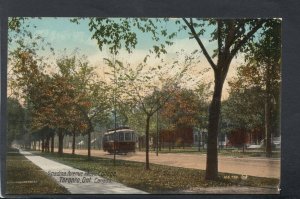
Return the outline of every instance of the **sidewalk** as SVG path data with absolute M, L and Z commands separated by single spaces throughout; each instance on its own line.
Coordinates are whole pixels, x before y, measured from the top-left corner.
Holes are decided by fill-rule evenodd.
M 59 184 L 63 186 L 72 194 L 147 194 L 146 192 L 125 186 L 125 185 L 105 179 L 99 176 L 90 174 L 84 171 L 53 161 L 40 156 L 34 155 L 32 153 L 20 150 L 20 154 L 22 154 L 29 160 L 39 167 L 58 182 Z

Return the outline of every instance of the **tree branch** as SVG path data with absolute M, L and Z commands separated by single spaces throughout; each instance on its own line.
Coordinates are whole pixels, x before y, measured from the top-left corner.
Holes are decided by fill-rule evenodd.
M 236 31 L 236 27 L 235 29 L 233 20 L 230 20 L 227 24 L 229 31 L 226 37 L 225 46 L 225 51 L 229 50 L 231 45 L 232 45 L 232 40 L 233 42 Z
M 142 106 L 142 108 L 147 115 L 148 113 L 148 112 L 145 106 L 142 98 L 139 93 L 139 91 L 133 84 L 133 87 L 139 99 L 139 102 Z
M 218 44 L 218 53 L 220 56 L 222 48 L 221 31 L 222 21 L 221 20 L 217 20 L 217 30 Z
M 212 60 L 212 59 L 208 53 L 201 40 L 198 36 L 194 28 L 191 17 L 190 20 L 191 20 L 191 24 L 186 20 L 188 19 L 182 18 L 183 20 L 189 28 L 194 37 L 199 45 L 205 56 L 207 60 L 213 69 L 216 70 L 216 66 Z
M 84 118 L 88 124 L 88 128 L 86 132 L 91 131 L 93 127 L 92 128 L 91 117 L 90 119 L 87 113 L 84 109 L 85 108 L 83 108 L 79 105 L 75 103 L 76 104 L 74 104 L 83 115 Z
M 99 107 L 97 108 L 98 110 L 94 112 L 94 114 L 89 117 L 92 121 L 97 115 L 103 111 L 104 111 L 104 109 L 100 109 Z
M 262 19 L 252 30 L 248 32 L 242 40 L 238 43 L 237 43 L 233 49 L 230 54 L 231 58 L 235 56 L 236 54 L 240 49 L 250 38 L 251 37 L 257 32 L 257 30 L 261 28 L 264 22 Z
M 168 94 L 166 97 L 165 96 L 163 100 L 158 100 L 162 102 L 157 104 L 159 105 L 154 110 L 152 114 L 153 114 L 162 108 L 167 102 L 167 100 L 168 102 L 174 92 L 172 91 L 168 92 Z

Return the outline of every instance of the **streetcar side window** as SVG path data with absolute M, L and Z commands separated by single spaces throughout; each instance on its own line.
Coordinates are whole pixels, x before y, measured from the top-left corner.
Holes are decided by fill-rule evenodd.
M 119 132 L 119 141 L 124 141 L 124 132 Z
M 125 139 L 126 141 L 130 141 L 131 139 L 131 133 L 129 132 L 125 132 Z
M 113 131 L 109 132 L 106 134 L 104 134 L 103 139 L 104 142 L 119 141 L 135 141 L 133 142 L 137 141 L 137 136 L 134 131 L 128 131 L 123 130 L 119 131 Z

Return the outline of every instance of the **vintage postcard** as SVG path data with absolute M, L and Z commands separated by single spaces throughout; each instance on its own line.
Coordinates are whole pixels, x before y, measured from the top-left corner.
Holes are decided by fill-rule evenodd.
M 6 195 L 78 194 L 280 194 L 281 134 L 280 130 L 281 84 L 281 29 L 283 21 L 279 18 L 161 18 L 43 17 L 8 17 L 7 103 L 7 144 L 5 190 Z

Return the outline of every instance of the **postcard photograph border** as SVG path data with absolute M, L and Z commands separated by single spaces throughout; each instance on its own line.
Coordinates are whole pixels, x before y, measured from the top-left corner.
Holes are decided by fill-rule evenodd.
M 90 17 L 94 16 L 113 17 L 180 17 L 184 16 L 206 18 L 282 18 L 283 22 L 282 30 L 283 36 L 282 44 L 283 48 L 282 53 L 283 65 L 282 69 L 281 108 L 282 155 L 281 160 L 281 191 L 280 195 L 269 196 L 274 198 L 283 197 L 293 197 L 300 194 L 300 191 L 296 189 L 300 186 L 300 175 L 297 171 L 300 165 L 300 155 L 297 151 L 300 141 L 300 135 L 297 131 L 299 127 L 300 105 L 300 79 L 297 74 L 300 74 L 300 69 L 297 65 L 300 60 L 297 51 L 300 45 L 300 39 L 296 39 L 300 34 L 300 20 L 297 8 L 300 8 L 299 3 L 295 0 L 286 1 L 272 0 L 263 0 L 265 1 L 254 0 L 249 2 L 238 0 L 213 0 L 209 1 L 183 0 L 167 0 L 163 1 L 155 0 L 129 0 L 125 1 L 111 0 L 88 0 L 84 1 L 78 0 L 54 0 L 50 1 L 34 0 L 7 0 L 0 3 L 1 22 L 1 89 L 1 135 L 0 139 L 1 145 L 1 193 L 4 189 L 5 177 L 6 129 L 6 117 L 7 65 L 7 23 L 8 17 L 19 16 L 26 17 Z M 201 195 L 201 198 L 247 198 L 258 197 L 252 195 Z M 165 195 L 168 197 L 182 198 L 183 195 Z M 136 198 L 133 195 L 121 195 L 125 198 Z M 199 197 L 199 195 L 184 195 L 187 198 Z M 112 198 L 121 196 L 109 195 Z M 136 196 L 139 197 L 147 198 L 150 196 Z M 151 194 L 150 197 L 157 196 Z M 106 195 L 102 196 L 98 197 L 107 197 Z

